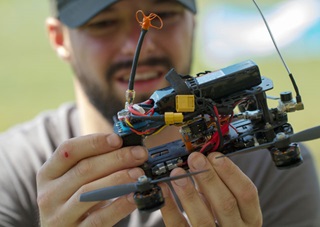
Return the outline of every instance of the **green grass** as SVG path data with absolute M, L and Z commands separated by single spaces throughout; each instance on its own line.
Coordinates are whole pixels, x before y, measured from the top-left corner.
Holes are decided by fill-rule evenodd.
M 36 115 L 39 111 L 57 107 L 61 102 L 74 99 L 72 87 L 72 76 L 67 66 L 60 61 L 53 52 L 47 40 L 47 35 L 45 29 L 44 22 L 49 10 L 46 1 L 38 1 L 32 0 L 23 2 L 15 0 L 11 1 L 0 1 L 0 26 L 2 30 L 0 33 L 0 101 L 1 105 L 0 114 L 0 131 L 6 129 L 12 125 L 29 119 Z
M 22 1 L 18 0 L 12 0 L 10 1 L 0 1 L 0 25 L 1 29 L 0 36 L 0 101 L 1 105 L 0 110 L 0 131 L 4 131 L 13 125 L 30 119 L 43 110 L 57 108 L 62 102 L 74 100 L 72 81 L 72 75 L 68 66 L 59 60 L 52 51 L 47 39 L 44 25 L 44 21 L 49 12 L 47 2 L 35 0 Z M 289 121 L 294 127 L 296 132 L 320 124 L 319 115 L 320 110 L 319 103 L 320 96 L 319 89 L 320 57 L 316 59 L 296 60 L 289 58 L 288 63 L 297 80 L 305 105 L 305 110 L 298 112 L 289 114 Z M 259 58 L 254 59 L 258 64 L 261 70 L 262 74 L 272 79 L 275 87 L 269 94 L 272 95 L 277 95 L 282 91 L 293 90 L 285 71 L 277 56 L 272 56 L 264 59 Z M 320 171 L 320 153 L 318 150 L 320 146 L 320 140 L 306 143 L 312 150 Z M 201 63 L 201 47 L 198 47 L 197 58 L 194 70 L 203 70 Z M 271 102 L 270 105 L 277 104 Z

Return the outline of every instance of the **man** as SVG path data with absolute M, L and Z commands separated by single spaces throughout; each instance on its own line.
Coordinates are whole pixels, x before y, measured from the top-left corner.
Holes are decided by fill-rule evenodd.
M 216 159 L 218 152 L 205 157 L 199 153 L 192 153 L 189 157 L 188 162 L 191 172 L 208 169 L 207 172 L 194 176 L 194 184 L 187 178 L 173 181 L 172 185 L 179 202 L 165 183 L 161 185 L 167 204 L 160 211 L 149 214 L 138 213 L 131 194 L 109 201 L 84 203 L 78 201 L 81 193 L 113 185 L 135 182 L 143 173 L 139 166 L 147 160 L 147 150 L 139 146 L 121 148 L 122 140 L 113 133 L 112 117 L 124 106 L 124 96 L 131 68 L 131 64 L 140 30 L 135 19 L 135 12 L 140 9 L 147 14 L 151 12 L 158 14 L 162 18 L 164 25 L 163 30 L 149 30 L 142 47 L 137 70 L 135 88 L 137 95 L 135 102 L 145 101 L 153 91 L 167 85 L 163 77 L 172 66 L 181 74 L 188 74 L 190 70 L 196 9 L 194 0 L 138 0 L 89 0 L 51 0 L 57 16 L 47 19 L 47 25 L 50 42 L 60 58 L 69 63 L 75 74 L 74 81 L 77 105 L 68 104 L 53 112 L 49 112 L 22 126 L 14 128 L 1 136 L 0 141 L 1 183 L 0 204 L 0 224 L 4 226 L 36 226 L 39 221 L 42 226 L 155 226 L 164 224 L 168 226 L 216 226 L 261 226 L 263 221 L 265 226 L 317 226 L 320 206 L 319 190 L 316 173 L 309 153 L 303 151 L 305 162 L 299 167 L 285 171 L 276 170 L 267 152 L 262 151 L 234 158 L 233 162 L 227 158 Z M 167 128 L 159 134 L 148 139 L 145 146 L 150 147 L 171 141 L 179 136 L 176 128 Z M 184 174 L 184 170 L 178 168 L 172 171 L 171 175 Z M 178 203 L 180 203 L 186 214 L 181 213 Z

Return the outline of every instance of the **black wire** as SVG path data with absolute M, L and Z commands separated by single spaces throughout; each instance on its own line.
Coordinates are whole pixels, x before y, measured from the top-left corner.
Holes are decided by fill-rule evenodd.
M 129 79 L 128 89 L 130 90 L 134 90 L 134 83 L 136 71 L 137 66 L 140 53 L 140 52 L 144 37 L 148 30 L 142 29 L 140 35 L 136 49 L 133 60 L 133 62 Z
M 301 95 L 300 95 L 298 87 L 295 81 L 292 73 L 289 73 L 289 78 L 290 76 L 291 81 L 296 92 L 296 100 L 299 104 L 302 100 Z
M 294 79 L 293 75 L 290 71 L 281 54 L 280 50 L 279 50 L 272 33 L 266 20 L 263 14 L 255 0 L 253 0 L 253 1 L 261 16 L 266 26 L 271 38 L 274 45 L 280 58 L 288 73 L 291 81 L 295 90 L 296 94 L 296 98 L 298 103 L 301 102 L 301 95 L 300 95 L 298 87 Z

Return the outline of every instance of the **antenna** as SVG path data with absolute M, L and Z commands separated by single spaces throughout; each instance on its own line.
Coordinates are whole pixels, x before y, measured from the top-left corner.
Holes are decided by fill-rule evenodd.
M 296 99 L 297 103 L 302 103 L 302 100 L 299 91 L 298 87 L 294 79 L 293 75 L 290 71 L 282 56 L 278 47 L 276 43 L 270 28 L 263 14 L 255 0 L 253 0 L 253 2 L 258 10 L 266 26 L 273 43 L 281 60 L 287 71 L 292 83 L 296 93 Z
M 145 34 L 146 34 L 150 27 L 158 29 L 161 29 L 163 25 L 162 19 L 157 15 L 153 13 L 151 13 L 147 16 L 144 14 L 142 10 L 138 10 L 136 13 L 136 19 L 140 25 L 141 27 L 141 31 L 140 35 L 136 49 L 134 56 L 131 70 L 129 80 L 128 89 L 126 92 L 126 109 L 128 105 L 133 103 L 134 98 L 135 94 L 134 87 L 134 83 L 135 75 L 141 48 L 144 38 Z M 161 22 L 159 26 L 152 25 L 151 21 L 155 19 L 157 19 Z M 139 19 L 139 15 L 142 15 L 142 20 Z

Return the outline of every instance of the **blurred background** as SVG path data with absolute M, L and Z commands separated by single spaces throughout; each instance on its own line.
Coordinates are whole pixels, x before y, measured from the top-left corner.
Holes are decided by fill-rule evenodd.
M 45 19 L 49 13 L 48 1 L 28 0 L 29 1 L 11 0 L 0 2 L 0 104 L 0 132 L 32 118 L 42 111 L 57 108 L 61 103 L 74 100 L 72 81 L 72 74 L 67 65 L 57 58 L 48 43 L 44 23 Z M 263 75 L 273 80 L 275 88 L 267 94 L 278 97 L 281 91 L 293 91 L 293 87 L 286 71 L 277 53 L 261 17 L 252 1 L 234 0 L 225 1 L 219 0 L 198 0 L 199 14 L 197 20 L 198 25 L 193 70 L 193 74 L 206 70 L 215 70 L 244 60 L 251 59 L 257 63 Z M 320 0 L 271 0 L 262 2 L 257 1 L 267 20 L 283 56 L 297 83 L 305 105 L 305 110 L 289 114 L 289 121 L 297 132 L 320 124 L 319 113 L 319 91 L 320 61 Z M 320 172 L 320 140 L 305 143 L 311 148 Z M 270 101 L 269 105 L 275 107 L 278 102 Z

